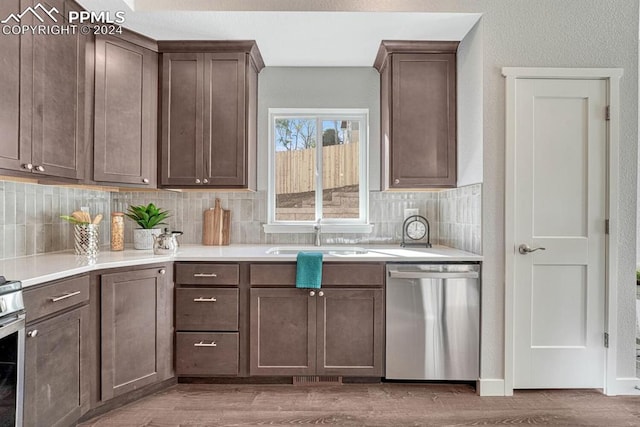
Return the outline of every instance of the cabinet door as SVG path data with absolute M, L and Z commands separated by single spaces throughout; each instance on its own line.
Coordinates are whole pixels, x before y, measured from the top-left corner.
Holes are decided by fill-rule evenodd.
M 78 179 L 84 177 L 84 150 L 86 142 L 85 123 L 85 105 L 85 74 L 87 67 L 85 63 L 85 50 L 90 37 L 77 34 L 59 35 L 33 35 L 33 83 L 32 162 L 35 166 L 34 173 L 60 177 Z M 48 8 L 55 7 L 60 11 L 59 19 L 65 24 L 70 9 L 82 10 L 71 0 L 46 0 L 39 3 Z
M 89 409 L 89 382 L 88 335 L 89 307 L 85 306 L 27 327 L 28 336 L 26 340 L 25 357 L 25 397 L 24 426 L 63 426 L 74 425 L 76 420 Z
M 204 174 L 208 186 L 245 186 L 247 182 L 246 177 L 246 107 L 245 98 L 246 76 L 246 53 L 206 53 L 204 57 L 205 94 L 204 101 Z
M 455 54 L 392 54 L 392 112 L 390 152 L 390 188 L 403 188 L 456 187 L 456 98 L 455 87 L 456 71 Z
M 16 170 L 24 170 L 21 165 L 29 163 L 31 156 L 29 134 L 21 138 L 20 123 L 21 119 L 20 108 L 21 96 L 28 95 L 21 90 L 21 85 L 26 85 L 30 80 L 26 74 L 26 64 L 21 62 L 21 55 L 28 53 L 22 46 L 27 40 L 19 35 L 4 35 L 0 36 L 0 52 L 2 52 L 2 59 L 0 59 L 0 94 L 0 136 L 0 168 Z M 0 4 L 0 16 L 4 18 L 11 14 L 21 12 L 27 5 L 24 0 L 3 0 Z M 29 115 L 25 115 L 24 119 L 28 119 Z
M 309 295 L 310 291 L 302 289 L 260 289 L 252 288 L 250 292 L 250 375 L 314 375 L 316 366 L 316 298 Z
M 101 275 L 101 333 L 102 337 L 101 348 L 101 397 L 103 401 L 149 384 L 162 381 L 162 375 L 171 359 L 167 330 L 171 328 L 172 314 L 166 312 L 168 293 L 167 275 L 163 273 L 164 269 L 153 268 Z
M 94 179 L 95 181 L 134 184 L 153 187 L 156 183 L 156 174 L 157 78 L 157 53 L 116 38 L 107 36 L 96 39 L 95 64 Z
M 373 376 L 378 377 L 383 376 L 383 332 L 384 316 L 383 293 L 382 289 L 334 289 L 328 288 L 322 290 L 322 296 L 317 296 L 318 307 L 317 316 L 317 375 Z
M 163 57 L 162 80 L 162 127 L 161 160 L 161 185 L 196 185 L 201 183 L 203 175 L 203 113 L 204 53 L 164 53 Z

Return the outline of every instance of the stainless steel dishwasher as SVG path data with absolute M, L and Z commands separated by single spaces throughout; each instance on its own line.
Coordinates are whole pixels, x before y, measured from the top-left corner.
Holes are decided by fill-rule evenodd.
M 479 376 L 480 268 L 479 264 L 387 264 L 386 303 L 386 378 L 408 380 L 476 380 Z

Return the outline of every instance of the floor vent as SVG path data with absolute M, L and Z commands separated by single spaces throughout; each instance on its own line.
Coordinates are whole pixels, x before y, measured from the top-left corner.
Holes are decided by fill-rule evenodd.
M 293 376 L 293 385 L 342 385 L 342 376 Z

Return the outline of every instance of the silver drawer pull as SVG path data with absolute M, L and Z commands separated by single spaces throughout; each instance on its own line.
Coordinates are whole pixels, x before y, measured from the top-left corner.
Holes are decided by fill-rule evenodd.
M 76 291 L 74 292 L 69 292 L 64 294 L 60 296 L 51 298 L 52 303 L 53 302 L 57 302 L 74 296 L 81 294 L 81 291 Z
M 217 347 L 217 343 L 214 341 L 213 341 L 210 343 L 205 343 L 202 341 L 201 341 L 197 343 L 194 343 L 194 347 Z
M 194 277 L 217 277 L 217 274 L 215 273 L 194 273 Z
M 199 297 L 192 300 L 195 302 L 215 302 L 218 300 L 214 297 L 208 298 Z

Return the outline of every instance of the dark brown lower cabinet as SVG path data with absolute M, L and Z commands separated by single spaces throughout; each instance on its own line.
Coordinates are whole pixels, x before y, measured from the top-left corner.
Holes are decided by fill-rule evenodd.
M 89 330 L 89 307 L 85 306 L 40 322 L 31 324 L 27 329 L 28 336 L 26 340 L 25 359 L 25 395 L 24 426 L 63 426 L 74 425 L 76 420 L 89 409 L 89 364 L 88 360 L 89 344 L 88 340 Z
M 250 353 L 250 375 L 317 375 L 382 376 L 383 334 L 383 290 L 376 288 L 349 289 L 329 288 L 318 290 L 287 288 L 251 288 Z
M 322 298 L 317 296 L 317 350 L 316 354 L 317 364 L 316 375 L 369 376 L 379 377 L 383 375 L 382 369 L 383 363 L 383 314 L 384 310 L 382 289 L 324 289 Z
M 250 310 L 250 375 L 314 375 L 316 366 L 315 344 L 316 340 L 316 300 L 309 296 L 309 291 L 304 289 L 286 288 L 257 289 L 253 288 L 250 292 L 251 305 Z
M 167 378 L 171 363 L 171 328 L 173 316 L 170 306 L 171 280 L 167 268 L 161 267 L 105 274 L 101 275 L 101 400 L 104 401 L 147 385 L 162 381 Z
M 221 332 L 217 333 L 205 332 L 176 332 L 176 371 L 180 376 L 219 375 L 238 375 L 239 369 L 239 334 L 235 332 Z

